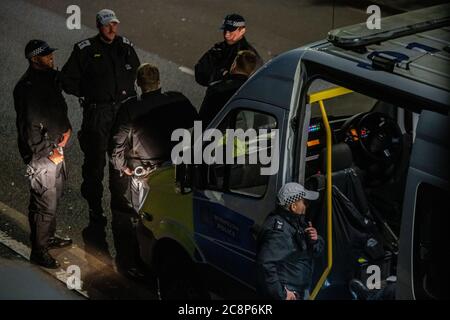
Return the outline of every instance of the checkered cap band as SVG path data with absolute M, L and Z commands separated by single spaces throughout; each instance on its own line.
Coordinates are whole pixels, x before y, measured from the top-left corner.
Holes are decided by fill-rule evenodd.
M 279 191 L 277 196 L 279 204 L 283 206 L 285 205 L 289 205 L 301 199 L 313 200 L 317 200 L 319 197 L 319 193 L 317 192 L 305 189 L 302 185 L 293 182 L 289 182 L 284 185 Z
M 47 45 L 42 45 L 42 46 L 35 49 L 29 53 L 28 52 L 27 58 L 31 58 L 35 56 L 39 55 L 44 52 L 44 51 L 49 49 L 49 46 Z
M 114 11 L 113 11 L 109 9 L 102 9 L 97 13 L 96 18 L 97 25 L 102 25 L 100 26 L 106 25 L 111 22 L 115 22 L 120 23 Z
M 244 27 L 245 25 L 245 21 L 240 21 L 228 20 L 224 20 L 223 23 L 224 27 L 226 24 L 227 26 L 238 27 Z
M 299 192 L 298 194 L 291 196 L 286 199 L 285 200 L 285 205 L 290 205 L 303 198 L 307 195 L 306 194 L 305 192 Z

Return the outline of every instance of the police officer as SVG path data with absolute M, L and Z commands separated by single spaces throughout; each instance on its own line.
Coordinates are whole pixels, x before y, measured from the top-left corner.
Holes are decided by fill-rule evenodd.
M 64 149 L 70 137 L 71 127 L 67 114 L 67 106 L 58 81 L 58 72 L 54 70 L 54 58 L 53 53 L 56 49 L 52 48 L 45 42 L 41 40 L 30 40 L 25 48 L 25 55 L 29 63 L 28 69 L 16 85 L 14 91 L 14 103 L 17 116 L 16 121 L 18 133 L 18 143 L 20 154 L 27 167 L 27 173 L 30 183 L 29 222 L 31 232 L 30 236 L 32 247 L 30 261 L 47 268 L 59 268 L 59 263 L 49 254 L 48 249 L 65 247 L 71 244 L 72 240 L 68 238 L 64 239 L 55 235 L 56 227 L 56 210 L 62 191 L 65 178 Z
M 257 57 L 257 67 L 261 66 L 263 62 L 256 50 L 247 41 L 245 37 L 246 27 L 245 19 L 240 14 L 229 14 L 224 19 L 221 28 L 223 32 L 224 41 L 216 43 L 213 47 L 204 54 L 195 66 L 195 78 L 198 83 L 203 86 L 207 86 L 213 82 L 223 79 L 224 75 L 229 72 L 232 64 L 238 52 L 242 50 L 249 50 L 255 53 Z
M 82 169 L 83 181 L 81 187 L 82 196 L 87 200 L 89 206 L 90 220 L 105 223 L 102 205 L 104 167 L 106 163 L 106 153 L 111 130 L 120 102 L 136 94 L 134 85 L 136 70 L 140 63 L 132 43 L 126 38 L 117 35 L 119 21 L 113 11 L 108 9 L 103 9 L 96 14 L 96 21 L 99 32 L 96 36 L 82 41 L 76 44 L 69 59 L 62 69 L 63 81 L 63 87 L 66 92 L 82 98 L 83 116 L 81 130 L 78 134 L 80 146 L 84 154 L 84 163 Z M 120 202 L 116 191 L 110 187 L 112 201 L 110 206 L 114 207 L 116 198 Z M 110 166 L 110 181 L 118 177 L 119 173 L 114 171 Z
M 131 220 L 137 217 L 137 213 L 149 189 L 146 180 L 151 171 L 155 169 L 163 163 L 170 160 L 173 143 L 171 139 L 172 132 L 179 128 L 191 128 L 198 117 L 196 109 L 184 95 L 178 92 L 167 91 L 163 93 L 161 89 L 159 72 L 158 68 L 147 63 L 140 66 L 137 71 L 137 83 L 142 91 L 142 95 L 138 97 L 133 97 L 125 101 L 118 112 L 117 119 L 113 129 L 110 148 L 111 156 L 111 161 L 116 169 L 122 173 L 122 180 L 114 183 L 129 184 L 132 198 L 128 200 L 136 211 L 131 215 L 113 211 L 113 219 L 112 223 L 114 239 L 117 254 L 116 259 L 119 269 L 127 269 L 127 274 L 134 273 L 133 261 L 136 261 L 134 250 L 138 248 Z M 126 187 L 118 186 L 122 190 L 126 191 Z M 123 198 L 130 198 L 126 194 Z
M 312 281 L 313 263 L 313 258 L 321 254 L 324 246 L 324 242 L 310 222 L 306 218 L 305 214 L 309 200 L 314 200 L 318 199 L 318 193 L 307 190 L 300 184 L 291 182 L 284 185 L 278 193 L 278 199 L 279 205 L 276 210 L 267 217 L 259 236 L 257 259 L 258 286 L 262 297 L 279 300 L 302 300 L 306 296 Z
M 229 74 L 225 75 L 224 79 L 213 83 L 209 86 L 207 90 L 199 112 L 200 117 L 203 122 L 203 127 L 205 128 L 223 107 L 238 89 L 246 82 L 248 78 L 255 70 L 258 62 L 256 54 L 249 50 L 244 50 L 238 52 L 230 70 Z

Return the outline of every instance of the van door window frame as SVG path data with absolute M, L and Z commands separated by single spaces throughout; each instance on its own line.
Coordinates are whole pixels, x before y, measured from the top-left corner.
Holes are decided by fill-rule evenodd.
M 220 192 L 232 195 L 236 195 L 253 199 L 262 199 L 266 196 L 270 180 L 269 175 L 265 185 L 265 189 L 263 194 L 259 196 L 238 192 L 233 191 L 229 189 L 229 181 L 230 165 L 223 164 L 225 172 L 224 177 L 223 187 L 222 188 L 211 185 L 207 185 L 205 179 L 205 175 L 208 174 L 203 171 L 209 166 L 217 165 L 215 164 L 211 165 L 203 164 L 199 166 L 200 170 L 200 178 L 204 181 L 198 189 L 204 190 L 208 190 Z M 225 122 L 225 129 L 236 129 L 236 118 L 239 113 L 243 111 L 247 111 L 253 112 L 259 114 L 266 115 L 272 118 L 276 121 L 276 126 L 274 129 L 280 130 L 280 121 L 275 114 L 269 112 L 263 111 L 250 107 L 235 107 L 229 111 L 229 113 L 224 116 L 222 122 L 219 123 L 215 128 L 224 133 L 220 128 L 221 128 Z M 280 143 L 281 138 L 282 137 L 278 137 Z M 208 142 L 203 145 L 208 144 Z

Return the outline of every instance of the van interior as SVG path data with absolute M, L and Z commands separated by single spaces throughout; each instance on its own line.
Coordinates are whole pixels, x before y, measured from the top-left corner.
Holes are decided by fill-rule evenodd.
M 352 295 L 348 288 L 349 281 L 355 278 L 365 282 L 372 273 L 367 271 L 369 266 L 378 265 L 381 273 L 380 277 L 382 281 L 395 281 L 397 256 L 404 194 L 408 167 L 417 121 L 419 115 L 408 110 L 355 92 L 350 92 L 323 101 L 332 135 L 332 165 L 333 265 L 331 272 L 318 296 L 319 299 L 351 299 Z M 305 184 L 308 188 L 319 191 L 320 199 L 310 204 L 309 217 L 318 230 L 319 234 L 326 235 L 326 209 L 327 205 L 325 197 L 326 181 L 326 136 L 324 122 L 318 103 L 307 104 L 307 122 L 309 117 L 308 134 L 306 144 Z M 336 86 L 322 80 L 316 80 L 310 85 L 308 93 L 313 93 Z M 326 254 L 322 259 L 317 261 L 313 283 L 317 282 L 326 265 Z

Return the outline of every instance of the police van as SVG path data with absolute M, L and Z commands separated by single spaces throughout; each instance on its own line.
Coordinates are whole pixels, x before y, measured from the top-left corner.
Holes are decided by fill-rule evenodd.
M 271 175 L 261 175 L 261 164 L 186 164 L 162 166 L 149 177 L 150 191 L 140 211 L 140 220 L 137 228 L 141 258 L 156 272 L 160 298 L 165 299 L 203 299 L 216 296 L 225 298 L 246 299 L 256 297 L 255 261 L 258 231 L 268 214 L 275 208 L 277 191 L 285 182 L 298 181 L 320 192 L 320 198 L 309 209 L 308 214 L 327 244 L 324 255 L 316 264 L 310 299 L 353 298 L 347 288 L 348 281 L 355 278 L 365 281 L 376 274 L 383 285 L 387 277 L 396 276 L 396 299 L 449 299 L 449 275 L 443 261 L 449 261 L 450 229 L 449 191 L 450 57 L 450 6 L 446 4 L 381 19 L 381 30 L 369 30 L 365 23 L 329 31 L 327 39 L 284 53 L 268 62 L 252 76 L 217 115 L 207 128 L 215 128 L 223 132 L 230 128 L 278 130 L 278 171 Z M 265 135 L 256 137 L 260 140 L 268 139 Z

